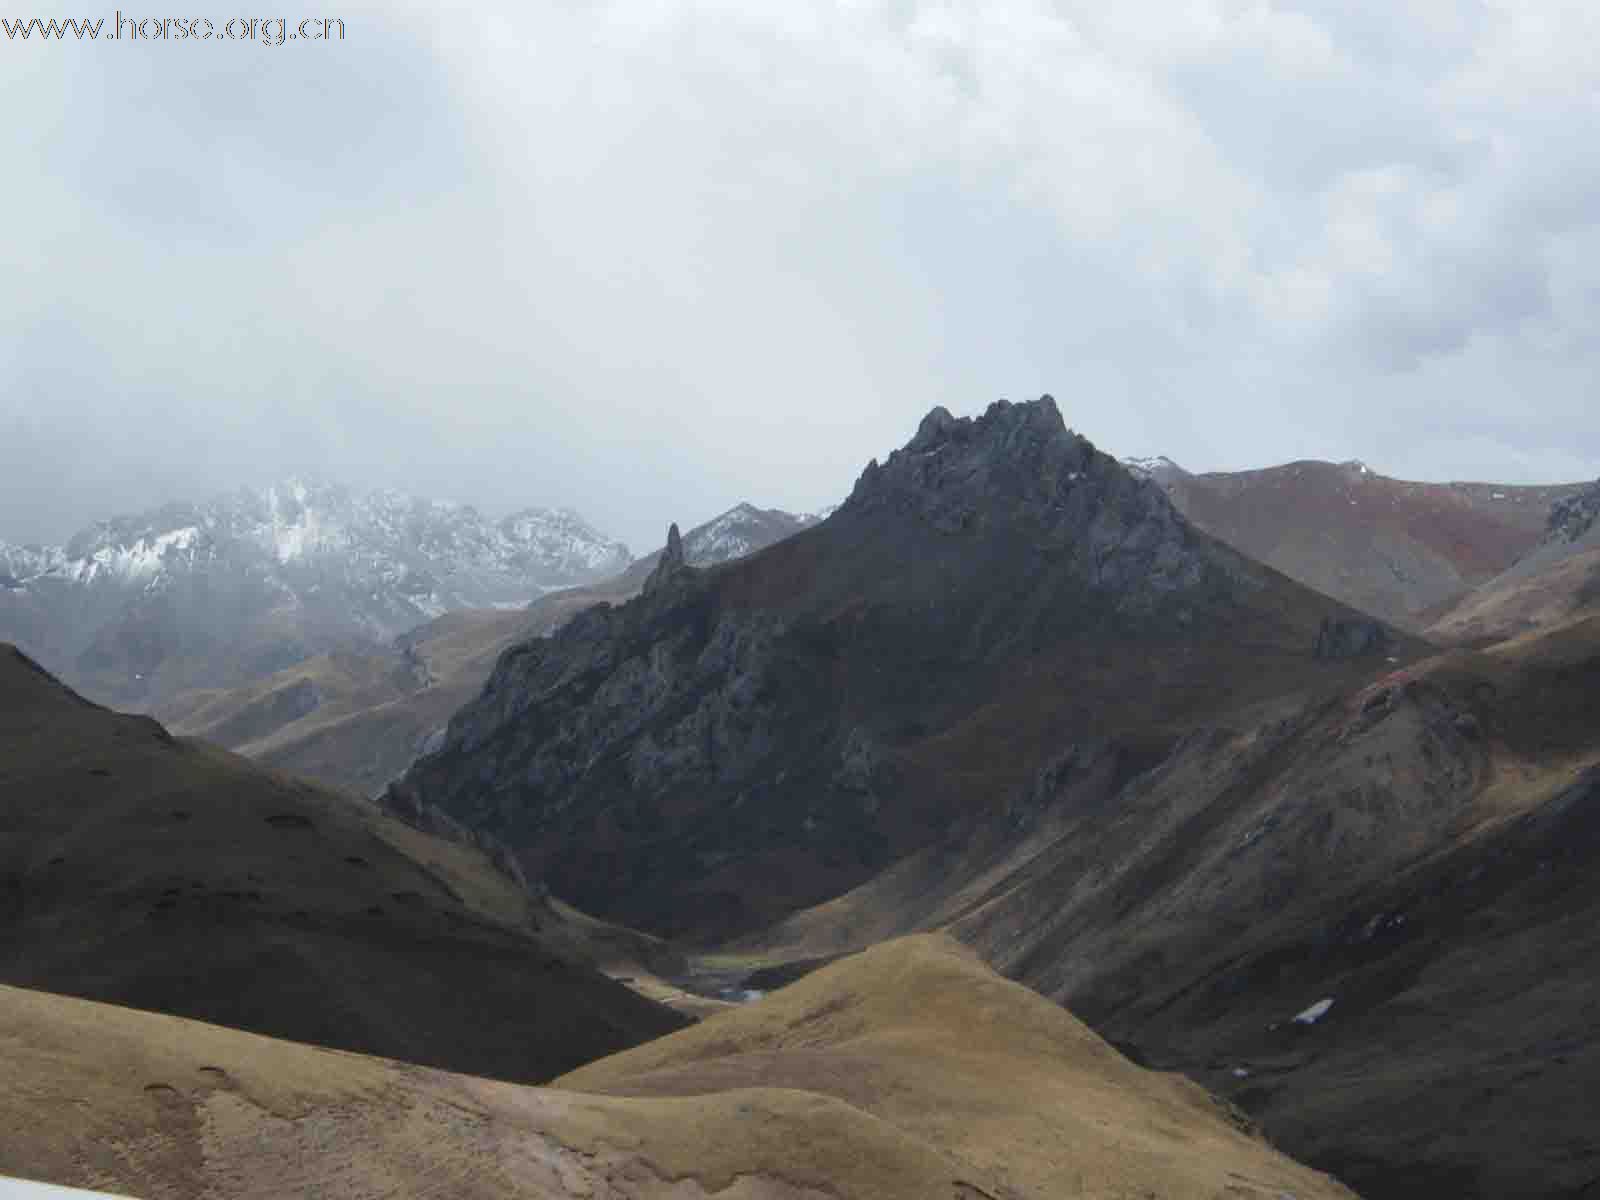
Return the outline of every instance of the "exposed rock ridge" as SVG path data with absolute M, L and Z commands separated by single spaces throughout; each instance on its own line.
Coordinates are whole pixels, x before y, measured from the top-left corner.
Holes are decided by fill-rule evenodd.
M 1557 542 L 1574 543 L 1588 534 L 1600 517 L 1600 481 L 1596 481 L 1577 494 L 1557 501 L 1552 507 L 1544 540 L 1547 544 Z
M 675 522 L 670 524 L 664 549 L 655 567 L 644 583 L 642 590 L 645 594 L 650 594 L 665 586 L 688 570 L 683 542 L 678 526 Z
M 1201 580 L 1204 560 L 1163 488 L 1096 449 L 1091 442 L 1067 428 L 1054 399 L 1047 394 L 1034 403 L 995 402 L 978 418 L 958 418 L 937 406 L 922 421 L 913 439 L 881 464 L 875 458 L 863 472 L 841 511 L 854 514 L 885 510 L 906 514 L 948 536 L 982 537 L 998 525 L 1023 524 L 1043 551 L 1071 554 L 1092 586 L 1127 591 L 1128 608 L 1151 596 L 1194 586 Z

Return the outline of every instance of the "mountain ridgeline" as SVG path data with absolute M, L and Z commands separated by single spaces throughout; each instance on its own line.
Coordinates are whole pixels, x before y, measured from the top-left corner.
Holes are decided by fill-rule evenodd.
M 1127 460 L 1130 468 L 1160 483 L 1178 508 L 1194 525 L 1308 586 L 1404 628 L 1422 630 L 1445 608 L 1506 570 L 1538 545 L 1552 507 L 1573 503 L 1582 485 L 1523 486 L 1491 483 L 1427 483 L 1387 478 L 1360 462 L 1297 461 L 1260 470 L 1191 474 L 1169 459 Z
M 995 404 L 975 420 L 933 409 L 908 445 L 866 468 L 846 502 L 828 519 L 739 562 L 702 570 L 668 549 L 636 600 L 584 610 L 553 637 L 516 644 L 502 656 L 481 695 L 453 717 L 443 743 L 390 788 L 387 804 L 414 817 L 432 810 L 501 838 L 559 895 L 602 915 L 663 933 L 711 939 L 750 929 L 854 886 L 905 854 L 942 838 L 957 820 L 1024 790 L 1046 758 L 1093 731 L 1129 730 L 1129 770 L 1157 761 L 1195 716 L 1247 705 L 1289 689 L 1343 686 L 1417 647 L 1395 634 L 1361 640 L 1366 654 L 1317 655 L 1328 630 L 1371 624 L 1364 616 L 1288 580 L 1191 527 L 1157 484 L 1135 475 L 1066 427 L 1054 400 Z

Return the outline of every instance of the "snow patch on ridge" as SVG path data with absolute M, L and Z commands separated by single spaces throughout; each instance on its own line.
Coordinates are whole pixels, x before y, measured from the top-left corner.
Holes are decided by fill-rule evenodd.
M 1308 1007 L 1291 1019 L 1295 1023 L 1309 1026 L 1315 1024 L 1323 1018 L 1332 1008 L 1334 1001 L 1332 997 L 1321 999 Z

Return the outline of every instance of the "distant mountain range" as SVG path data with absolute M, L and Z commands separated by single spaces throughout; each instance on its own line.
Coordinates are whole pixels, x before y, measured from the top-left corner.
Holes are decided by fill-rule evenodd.
M 234 686 L 334 648 L 382 644 L 432 618 L 463 608 L 518 608 L 554 589 L 616 575 L 633 561 L 626 546 L 596 530 L 573 511 L 530 508 L 493 521 L 473 508 L 386 491 L 361 493 L 340 486 L 293 480 L 260 490 L 245 490 L 201 504 L 181 503 L 93 524 L 62 546 L 0 546 L 0 638 L 14 640 L 78 688 L 104 701 L 143 707 L 195 687 Z
M 189 690 L 163 700 L 153 711 L 177 731 L 206 738 L 272 765 L 369 795 L 378 792 L 441 735 L 449 716 L 478 693 L 501 652 L 518 641 L 552 632 L 581 609 L 601 603 L 620 604 L 637 592 L 661 555 L 658 550 L 601 582 L 549 592 L 526 609 L 465 609 L 438 617 L 380 646 L 323 653 L 233 688 Z M 710 566 L 748 555 L 812 525 L 828 513 L 798 514 L 741 503 L 689 532 L 683 539 L 686 557 L 697 566 Z

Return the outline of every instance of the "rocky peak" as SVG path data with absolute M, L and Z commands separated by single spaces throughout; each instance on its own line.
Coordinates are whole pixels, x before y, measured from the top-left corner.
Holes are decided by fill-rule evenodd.
M 690 570 L 685 559 L 683 542 L 678 525 L 674 522 L 670 524 L 665 546 L 655 567 L 643 585 L 642 592 L 649 595 Z
M 998 528 L 1025 529 L 1040 549 L 1075 557 L 1091 582 L 1109 587 L 1169 591 L 1196 581 L 1201 567 L 1184 525 L 1161 486 L 1125 467 L 1067 427 L 1053 397 L 1044 394 L 1038 401 L 1014 404 L 1000 399 L 977 418 L 958 418 L 938 406 L 923 418 L 914 437 L 882 463 L 870 462 L 841 510 L 858 517 L 881 511 L 912 518 L 945 535 L 955 537 L 982 536 Z
M 1557 542 L 1573 543 L 1587 535 L 1600 517 L 1600 481 L 1596 481 L 1575 494 L 1555 502 L 1551 509 L 1544 541 L 1548 543 Z

